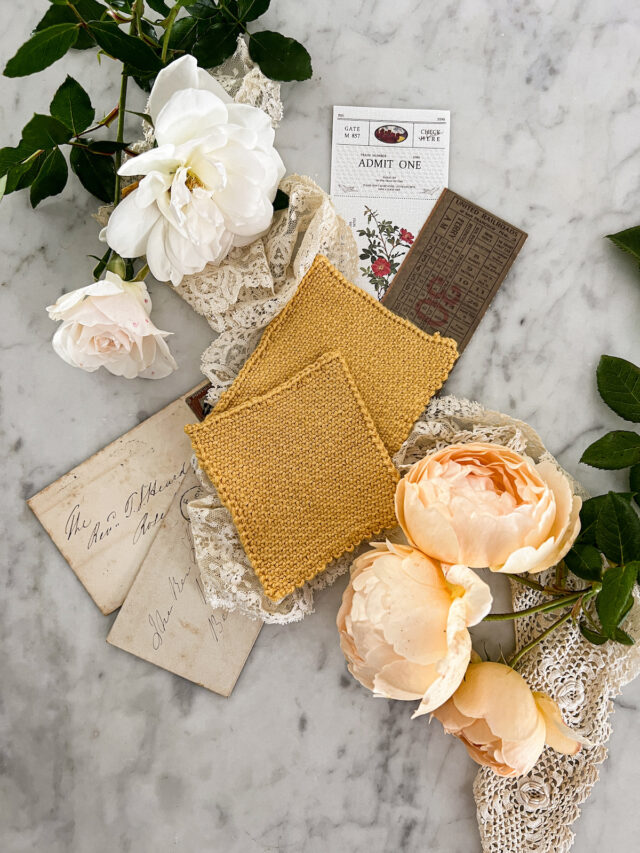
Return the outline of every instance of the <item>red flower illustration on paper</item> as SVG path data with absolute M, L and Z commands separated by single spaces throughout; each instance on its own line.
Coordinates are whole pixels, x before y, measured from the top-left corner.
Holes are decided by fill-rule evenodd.
M 364 277 L 368 279 L 378 298 L 382 299 L 388 288 L 393 277 L 397 272 L 404 257 L 409 250 L 415 239 L 413 234 L 409 230 L 394 223 L 390 220 L 380 218 L 377 212 L 365 206 L 366 227 L 357 231 L 358 237 L 365 238 L 366 242 L 362 247 L 359 256 L 360 260 L 367 262 L 368 266 L 361 266 L 360 271 Z
M 378 257 L 371 266 L 372 269 L 376 276 L 381 277 L 389 275 L 391 268 L 388 260 L 382 257 Z

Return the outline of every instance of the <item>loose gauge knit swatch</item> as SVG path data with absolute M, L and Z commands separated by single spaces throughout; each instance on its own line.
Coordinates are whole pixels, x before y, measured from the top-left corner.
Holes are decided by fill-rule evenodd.
M 393 454 L 401 445 L 432 396 L 441 388 L 458 356 L 456 343 L 451 339 L 425 333 L 408 321 L 395 315 L 361 289 L 350 282 L 322 255 L 318 255 L 291 300 L 266 329 L 258 346 L 246 363 L 231 387 L 222 395 L 215 408 L 218 413 L 271 390 L 286 381 L 326 352 L 338 351 L 343 355 L 367 408 L 388 451 Z
M 206 472 L 232 516 L 247 555 L 268 596 L 277 601 L 318 574 L 332 560 L 359 544 L 363 539 L 395 525 L 394 496 L 398 475 L 342 354 L 329 351 L 281 385 L 221 412 L 218 407 L 202 423 L 186 426 L 201 468 Z

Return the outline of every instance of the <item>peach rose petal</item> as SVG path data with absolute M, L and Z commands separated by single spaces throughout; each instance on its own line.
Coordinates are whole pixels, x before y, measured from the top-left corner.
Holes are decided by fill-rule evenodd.
M 514 670 L 502 664 L 491 662 L 485 662 L 478 664 L 470 664 L 463 682 L 454 697 L 455 706 L 466 716 L 474 718 L 485 718 L 491 730 L 498 734 L 503 741 L 517 741 L 530 736 L 535 730 L 538 724 L 538 712 L 530 690 L 524 679 Z
M 564 722 L 557 704 L 546 694 L 541 692 L 534 692 L 533 696 L 537 706 L 541 713 L 545 723 L 546 731 L 545 740 L 546 744 L 558 752 L 565 754 L 576 754 L 584 746 L 592 746 L 591 741 L 579 735 L 567 726 Z
M 471 644 L 468 626 L 479 620 L 491 607 L 490 588 L 466 566 L 445 567 L 410 546 L 388 543 L 378 545 L 354 561 L 351 578 L 336 619 L 342 649 L 352 676 L 378 696 L 406 700 L 422 700 L 415 715 L 427 713 L 448 700 L 462 679 L 470 660 Z

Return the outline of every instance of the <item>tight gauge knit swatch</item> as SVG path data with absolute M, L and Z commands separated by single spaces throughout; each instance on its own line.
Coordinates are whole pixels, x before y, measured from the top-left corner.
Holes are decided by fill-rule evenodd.
M 452 339 L 425 333 L 408 321 L 394 314 L 361 289 L 350 282 L 322 255 L 318 255 L 293 296 L 283 310 L 267 327 L 257 348 L 247 361 L 231 387 L 222 396 L 214 409 L 218 413 L 265 393 L 286 381 L 326 352 L 335 351 L 342 353 L 368 410 L 389 453 L 397 451 L 431 398 L 442 386 L 458 356 L 457 345 Z
M 279 386 L 224 411 L 214 410 L 202 423 L 186 426 L 200 465 L 213 482 L 223 503 L 230 511 L 246 553 L 268 596 L 277 601 L 318 574 L 327 564 L 367 538 L 395 525 L 394 496 L 398 475 L 341 352 L 327 352 Z

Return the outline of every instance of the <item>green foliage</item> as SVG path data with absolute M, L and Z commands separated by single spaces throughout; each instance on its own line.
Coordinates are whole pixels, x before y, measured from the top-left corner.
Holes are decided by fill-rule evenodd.
M 572 573 L 583 580 L 590 581 L 600 581 L 602 576 L 603 564 L 601 553 L 594 545 L 588 544 L 578 544 L 565 556 L 565 563 Z
M 607 239 L 611 240 L 618 248 L 630 254 L 640 263 L 640 226 L 636 226 L 622 231 L 615 234 L 607 235 Z
M 565 565 L 574 575 L 591 584 L 591 593 L 595 598 L 595 615 L 583 606 L 579 626 L 584 637 L 596 645 L 610 640 L 626 645 L 634 644 L 634 639 L 620 627 L 632 606 L 634 585 L 640 582 L 640 518 L 636 508 L 640 491 L 640 435 L 628 430 L 613 430 L 592 443 L 582 455 L 581 461 L 594 467 L 611 470 L 629 468 L 629 492 L 621 493 L 612 492 L 589 499 L 583 503 L 580 514 L 581 528 L 578 538 L 565 558 Z M 597 367 L 597 388 L 604 402 L 618 415 L 628 421 L 640 422 L 640 369 L 628 360 L 603 354 Z M 608 236 L 614 243 L 640 260 L 640 226 Z
M 107 54 L 121 61 L 134 72 L 145 74 L 156 74 L 162 68 L 162 62 L 156 51 L 140 38 L 129 35 L 120 29 L 117 22 L 90 22 L 89 28 L 97 43 Z
M 312 75 L 311 59 L 306 49 L 300 43 L 293 39 L 271 31 L 263 31 L 258 33 L 251 34 L 249 41 L 249 50 L 251 58 L 258 64 L 265 75 L 275 80 L 284 81 L 302 80 L 309 79 Z
M 609 492 L 604 501 L 597 521 L 596 532 L 596 541 L 599 548 L 609 562 L 619 564 L 640 560 L 640 519 L 628 500 L 613 492 Z
M 640 369 L 632 363 L 624 359 L 606 355 L 602 355 L 597 370 L 597 385 L 599 393 L 606 404 L 618 415 L 628 421 L 640 422 Z
M 625 468 L 640 463 L 640 436 L 633 432 L 622 430 L 618 430 L 609 432 L 593 443 L 584 452 L 580 461 L 591 466 L 603 469 L 614 470 Z
M 629 603 L 636 580 L 640 563 L 632 562 L 626 565 L 609 568 L 603 577 L 602 588 L 596 599 L 596 608 L 603 634 L 609 638 L 613 639 L 613 634 L 629 609 Z
M 59 148 L 55 146 L 45 157 L 31 185 L 30 196 L 31 205 L 35 208 L 43 199 L 60 193 L 66 184 L 68 175 L 68 171 L 66 161 Z
M 7 63 L 3 74 L 12 77 L 26 76 L 47 68 L 72 49 L 94 49 L 123 64 L 123 77 L 132 79 L 147 92 L 161 68 L 188 52 L 192 54 L 203 68 L 216 67 L 235 52 L 238 36 L 248 35 L 250 52 L 265 74 L 279 80 L 306 79 L 311 76 L 311 63 L 307 50 L 293 39 L 268 31 L 250 34 L 246 26 L 268 11 L 271 0 L 111 0 L 107 3 L 94 0 L 50 0 L 50 4 L 30 37 Z M 0 197 L 31 186 L 31 199 L 34 206 L 44 199 L 61 191 L 66 183 L 68 171 L 60 146 L 70 145 L 70 167 L 86 189 L 102 201 L 113 202 L 116 189 L 116 170 L 127 144 L 123 139 L 120 121 L 117 140 L 84 138 L 88 133 L 109 126 L 119 111 L 126 112 L 126 88 L 122 91 L 120 105 L 89 130 L 96 116 L 88 94 L 77 80 L 68 75 L 51 100 L 49 115 L 37 114 L 24 127 L 20 144 L 0 149 Z M 276 198 L 275 210 L 287 204 L 280 198 Z
M 61 23 L 36 32 L 27 42 L 20 47 L 16 53 L 9 61 L 4 70 L 4 76 L 15 77 L 25 76 L 42 70 L 49 66 L 59 59 L 73 46 L 77 39 L 80 25 L 76 23 Z
M 70 159 L 71 167 L 83 185 L 90 193 L 106 203 L 114 202 L 115 170 L 114 160 L 110 157 L 94 153 L 85 147 L 74 147 L 71 152 Z
M 52 116 L 62 122 L 74 135 L 78 135 L 89 127 L 95 116 L 95 112 L 88 95 L 79 83 L 68 75 L 65 81 L 56 92 L 50 104 L 50 112 Z

